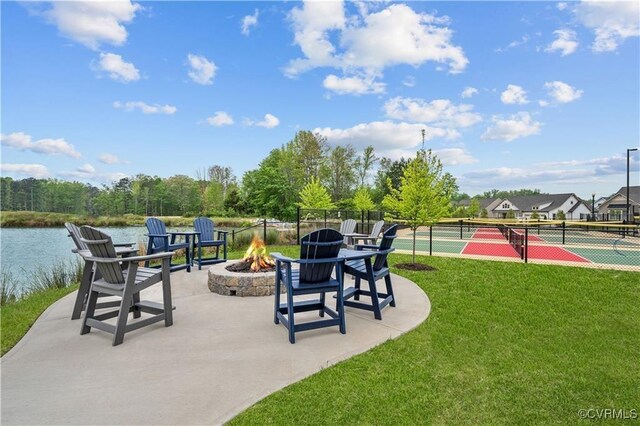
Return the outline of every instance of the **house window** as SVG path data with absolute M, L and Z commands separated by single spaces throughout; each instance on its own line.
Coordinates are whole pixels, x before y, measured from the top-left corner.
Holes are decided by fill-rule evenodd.
M 508 203 L 504 203 L 502 206 L 502 208 L 505 208 L 506 209 L 510 207 Z

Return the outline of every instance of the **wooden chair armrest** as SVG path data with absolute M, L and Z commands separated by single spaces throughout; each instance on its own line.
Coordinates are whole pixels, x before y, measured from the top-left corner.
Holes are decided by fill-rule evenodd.
M 168 234 L 144 234 L 145 236 L 150 237 L 169 238 L 170 235 Z
M 136 244 L 137 243 L 130 242 L 132 243 L 113 243 L 114 247 L 123 247 L 132 246 Z
M 270 253 L 270 256 L 279 261 L 286 263 L 293 263 L 297 261 L 293 259 L 285 256 L 278 252 L 272 252 L 274 253 Z
M 165 258 L 173 256 L 174 252 L 163 252 L 154 254 L 141 256 L 135 256 L 123 258 L 115 257 L 117 258 L 88 257 L 90 256 L 85 257 L 85 260 L 94 262 L 99 263 L 114 263 L 127 262 L 127 263 L 158 259 Z
M 370 249 L 371 250 L 378 250 L 379 248 L 380 247 L 376 245 L 364 244 L 358 244 L 360 245 L 355 245 L 356 250 Z

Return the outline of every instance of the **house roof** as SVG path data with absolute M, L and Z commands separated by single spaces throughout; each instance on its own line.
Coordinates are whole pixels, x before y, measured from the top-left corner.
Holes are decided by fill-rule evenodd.
M 485 209 L 492 203 L 497 199 L 495 198 L 481 198 L 483 199 L 478 199 L 481 209 Z M 470 205 L 471 199 L 463 199 L 457 204 L 460 206 L 469 207 Z
M 533 207 L 537 207 L 543 205 L 550 204 L 544 208 L 537 209 L 537 211 L 546 212 L 556 209 L 562 205 L 568 198 L 572 196 L 579 200 L 580 200 L 574 193 L 565 193 L 563 194 L 542 194 L 523 196 L 516 196 L 507 198 L 504 200 L 510 202 L 521 211 L 533 211 Z M 576 204 L 580 204 L 580 201 L 572 206 L 572 211 Z
M 640 204 L 640 186 L 629 186 L 629 198 L 633 204 L 634 203 Z M 623 186 L 612 197 L 608 197 L 611 198 L 617 195 L 621 195 L 626 198 L 627 191 L 627 187 Z

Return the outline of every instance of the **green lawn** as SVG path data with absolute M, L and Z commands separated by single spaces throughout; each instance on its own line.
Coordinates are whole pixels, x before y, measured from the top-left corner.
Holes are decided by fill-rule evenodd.
M 325 370 L 269 396 L 232 420 L 230 424 L 422 424 L 426 423 L 447 424 L 555 424 L 578 423 L 578 409 L 605 408 L 640 409 L 640 282 L 638 273 L 514 263 L 421 257 L 420 261 L 436 266 L 439 271 L 427 273 L 393 270 L 417 283 L 428 295 L 432 303 L 432 311 L 427 321 L 408 334 Z M 410 256 L 392 256 L 393 263 L 410 261 Z

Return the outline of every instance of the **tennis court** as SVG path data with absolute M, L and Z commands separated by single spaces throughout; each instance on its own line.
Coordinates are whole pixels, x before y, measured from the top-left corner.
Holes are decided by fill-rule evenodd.
M 419 228 L 416 234 L 416 251 L 423 253 L 500 260 L 523 261 L 534 263 L 548 263 L 583 266 L 617 267 L 628 270 L 640 270 L 640 237 L 625 233 L 617 232 L 615 227 L 611 229 L 606 228 L 576 229 L 555 226 L 509 227 L 495 224 L 481 225 L 460 222 L 460 225 L 437 225 L 430 228 Z M 413 234 L 410 229 L 402 229 L 394 245 L 397 249 L 405 251 L 411 250 Z

